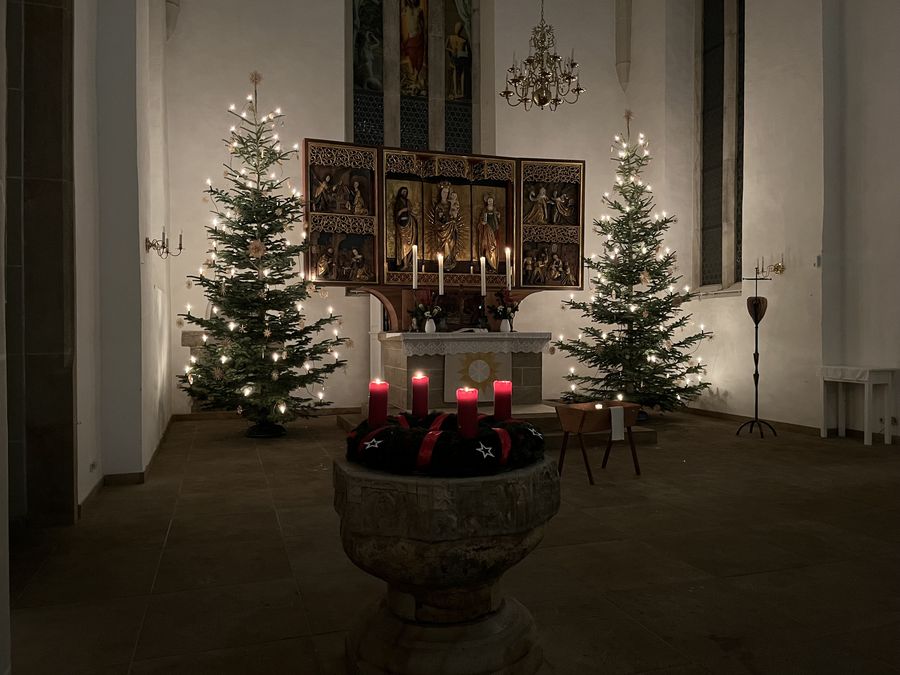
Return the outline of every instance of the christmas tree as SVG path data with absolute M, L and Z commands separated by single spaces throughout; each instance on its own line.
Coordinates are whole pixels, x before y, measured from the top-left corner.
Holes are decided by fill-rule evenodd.
M 704 368 L 694 353 L 702 340 L 712 336 L 701 327 L 699 332 L 690 331 L 691 316 L 683 312 L 681 305 L 692 297 L 689 286 L 678 288 L 680 280 L 675 268 L 676 254 L 663 244 L 663 236 L 676 219 L 665 212 L 655 212 L 652 188 L 640 177 L 651 159 L 646 137 L 639 133 L 636 143 L 630 136 L 630 113 L 626 113 L 627 131 L 625 135 L 616 135 L 613 161 L 617 162 L 616 179 L 612 195 L 605 192 L 603 202 L 614 214 L 604 215 L 594 223 L 594 230 L 601 237 L 603 252 L 585 259 L 592 286 L 590 299 L 586 302 L 571 299 L 563 304 L 579 312 L 591 322 L 576 339 L 561 338 L 556 347 L 588 368 L 587 374 L 571 367 L 566 378 L 572 385 L 563 397 L 571 402 L 615 398 L 665 410 L 674 409 L 697 397 L 709 384 L 701 379 Z
M 309 245 L 302 230 L 291 243 L 288 236 L 302 220 L 304 204 L 298 191 L 281 173 L 281 165 L 298 156 L 298 145 L 284 150 L 276 130 L 283 122 L 280 108 L 263 114 L 258 105 L 257 86 L 261 79 L 258 73 L 251 74 L 253 89 L 242 111 L 232 105 L 228 112 L 235 119 L 226 143 L 230 156 L 223 172 L 227 187 L 216 187 L 208 179 L 206 192 L 212 205 L 213 220 L 206 228 L 210 246 L 207 260 L 197 275 L 189 276 L 190 282 L 201 287 L 210 305 L 206 317 L 193 314 L 189 304 L 183 319 L 202 328 L 203 347 L 199 357 L 193 356 L 180 377 L 180 387 L 204 407 L 235 410 L 254 423 L 247 435 L 263 437 L 285 433 L 280 423 L 301 416 L 308 416 L 314 408 L 325 405 L 323 386 L 328 375 L 345 364 L 336 350 L 346 341 L 335 328 L 332 336 L 317 340 L 320 333 L 340 319 L 332 313 L 308 322 L 303 304 L 317 288 L 298 269 L 300 255 Z

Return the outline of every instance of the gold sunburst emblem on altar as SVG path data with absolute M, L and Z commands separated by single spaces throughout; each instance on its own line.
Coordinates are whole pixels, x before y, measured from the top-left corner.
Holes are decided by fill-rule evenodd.
M 492 382 L 498 378 L 501 366 L 496 353 L 472 353 L 462 355 L 462 362 L 459 368 L 458 374 L 460 385 L 478 389 L 480 399 L 485 394 L 492 393 Z

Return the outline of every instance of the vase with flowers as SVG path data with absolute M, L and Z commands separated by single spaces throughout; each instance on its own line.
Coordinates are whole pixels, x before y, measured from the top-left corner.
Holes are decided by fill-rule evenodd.
M 408 312 L 412 318 L 412 322 L 414 329 L 430 333 L 436 332 L 436 327 L 435 320 L 443 315 L 443 310 L 436 302 L 437 296 L 434 292 L 426 290 L 415 291 L 414 299 L 415 303 L 412 309 Z
M 488 311 L 493 319 L 492 323 L 497 325 L 496 331 L 504 332 L 511 332 L 513 320 L 515 315 L 519 309 L 519 303 L 513 299 L 509 290 L 504 289 L 496 292 L 497 304 L 488 306 Z

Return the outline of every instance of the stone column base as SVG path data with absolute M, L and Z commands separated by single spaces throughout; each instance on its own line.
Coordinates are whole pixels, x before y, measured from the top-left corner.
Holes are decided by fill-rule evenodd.
M 381 600 L 364 613 L 347 639 L 346 650 L 348 674 L 357 675 L 534 675 L 542 665 L 543 655 L 534 621 L 528 610 L 514 598 L 504 598 L 498 610 L 476 621 L 453 624 L 412 623 L 402 620 L 390 611 L 385 600 Z

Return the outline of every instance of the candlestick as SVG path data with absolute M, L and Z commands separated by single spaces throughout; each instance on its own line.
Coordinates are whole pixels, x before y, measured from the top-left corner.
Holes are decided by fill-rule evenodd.
M 512 280 L 511 257 L 511 247 L 505 247 L 506 276 L 507 290 L 511 290 Z
M 438 280 L 439 278 L 438 287 L 438 295 L 441 296 L 444 294 L 444 259 L 443 254 L 438 253 L 437 257 L 438 267 Z
M 412 247 L 412 289 L 416 290 L 418 286 L 418 246 L 414 244 Z
M 412 415 L 416 418 L 422 418 L 427 416 L 429 404 L 428 399 L 429 378 L 421 372 L 417 372 L 412 378 Z
M 478 390 L 467 387 L 456 389 L 457 405 L 457 422 L 461 435 L 466 438 L 475 438 L 477 434 L 477 423 L 478 411 L 477 407 L 478 397 Z
M 368 423 L 371 430 L 385 426 L 387 416 L 389 383 L 376 379 L 369 384 L 369 398 Z
M 481 296 L 486 296 L 486 285 L 485 256 L 482 256 L 479 258 L 480 262 L 481 290 Z
M 494 398 L 494 416 L 497 421 L 504 421 L 511 418 L 511 407 L 512 385 L 512 381 L 505 381 L 497 380 L 493 382 Z

